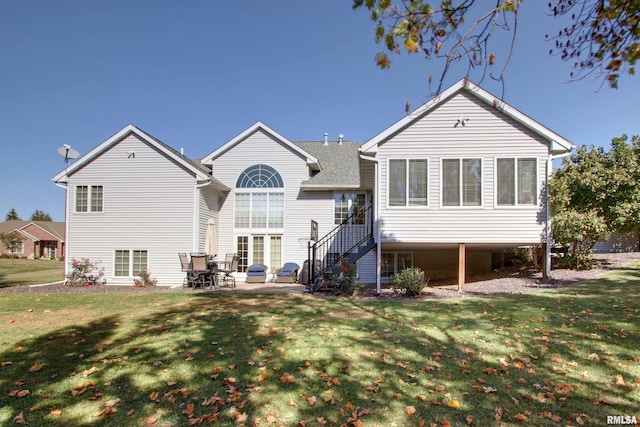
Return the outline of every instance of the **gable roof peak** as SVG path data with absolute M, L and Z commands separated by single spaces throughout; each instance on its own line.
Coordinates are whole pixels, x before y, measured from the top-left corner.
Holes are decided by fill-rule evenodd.
M 306 159 L 307 165 L 314 170 L 319 170 L 319 164 L 318 159 L 289 140 L 259 120 L 252 125 L 236 136 L 206 156 L 200 162 L 205 165 L 211 165 L 213 160 L 228 151 L 251 135 L 260 130 L 270 135 L 282 144 Z
M 447 101 L 458 93 L 463 90 L 489 105 L 501 113 L 512 119 L 536 133 L 548 141 L 550 152 L 555 155 L 568 155 L 575 145 L 548 128 L 518 110 L 471 81 L 466 77 L 464 77 L 432 99 L 373 137 L 363 144 L 361 151 L 365 153 L 376 153 L 378 145 L 418 120 L 429 112 Z

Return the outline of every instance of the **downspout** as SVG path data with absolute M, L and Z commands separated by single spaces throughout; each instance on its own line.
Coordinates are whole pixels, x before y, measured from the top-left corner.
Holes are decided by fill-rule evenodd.
M 545 233 L 546 237 L 545 260 L 545 271 L 546 277 L 551 278 L 551 218 L 549 198 L 549 186 L 552 170 L 552 166 L 553 156 L 551 156 L 547 159 L 546 170 L 546 180 L 545 185 L 546 189 L 545 196 L 546 223 L 545 226 L 546 228 Z
M 67 259 L 68 261 L 68 245 L 69 227 L 68 214 L 69 198 L 68 183 L 62 184 L 58 182 L 54 182 L 56 186 L 65 189 L 65 211 L 64 215 L 65 223 L 64 251 L 64 272 L 65 280 L 69 273 L 68 264 Z
M 206 181 L 200 184 L 196 184 L 194 191 L 194 199 L 193 234 L 193 251 L 198 253 L 199 249 L 199 236 L 198 232 L 199 228 L 200 213 L 199 206 L 199 195 L 200 189 L 210 184 L 210 181 Z
M 375 172 L 374 189 L 375 203 L 374 222 L 376 229 L 376 291 L 379 296 L 381 292 L 381 235 L 379 218 L 380 198 L 378 194 L 379 184 L 379 163 L 377 158 L 374 159 L 375 165 Z
M 375 166 L 375 174 L 373 195 L 375 200 L 374 209 L 374 221 L 376 244 L 376 293 L 381 294 L 381 233 L 379 223 L 379 217 L 380 197 L 378 196 L 379 176 L 379 162 L 377 158 L 364 157 L 361 153 L 361 159 L 369 161 L 373 161 Z

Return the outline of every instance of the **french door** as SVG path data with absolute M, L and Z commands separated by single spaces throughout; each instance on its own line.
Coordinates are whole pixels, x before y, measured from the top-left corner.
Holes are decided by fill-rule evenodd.
M 237 246 L 236 250 L 239 258 L 238 267 L 238 272 L 245 272 L 250 265 L 257 264 L 262 264 L 267 266 L 270 271 L 274 271 L 282 266 L 282 235 L 264 234 L 237 235 Z

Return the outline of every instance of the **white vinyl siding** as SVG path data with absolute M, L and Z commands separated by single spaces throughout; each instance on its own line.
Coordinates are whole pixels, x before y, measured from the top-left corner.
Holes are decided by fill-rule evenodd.
M 307 256 L 307 242 L 310 236 L 310 220 L 316 220 L 319 225 L 319 235 L 323 236 L 334 228 L 334 218 L 333 191 L 316 192 L 300 190 L 301 183 L 309 179 L 309 170 L 305 158 L 284 145 L 270 134 L 260 129 L 238 143 L 226 152 L 213 159 L 212 168 L 215 177 L 233 190 L 228 193 L 220 206 L 219 217 L 219 253 L 237 252 L 240 259 L 239 272 L 245 271 L 252 259 L 252 235 L 280 237 L 281 255 L 281 263 L 294 262 L 302 266 Z M 259 163 L 271 166 L 281 175 L 284 189 L 267 189 L 269 193 L 274 194 L 270 200 L 274 203 L 268 211 L 275 220 L 267 223 L 269 227 L 252 229 L 236 227 L 236 210 L 239 205 L 238 194 L 247 193 L 246 189 L 236 188 L 237 181 L 241 172 L 255 164 L 257 158 L 255 153 L 259 153 Z M 270 264 L 278 261 L 270 256 L 264 259 L 271 272 L 276 266 Z M 265 242 L 268 248 L 271 243 Z
M 182 283 L 183 278 L 177 253 L 201 250 L 204 246 L 204 236 L 210 209 L 215 209 L 218 196 L 206 187 L 196 190 L 196 176 L 153 147 L 147 144 L 134 134 L 129 134 L 69 177 L 70 196 L 68 209 L 69 231 L 67 242 L 67 263 L 73 259 L 88 258 L 104 272 L 107 283 L 132 285 L 130 278 L 115 276 L 114 251 L 122 249 L 144 248 L 149 252 L 148 267 L 153 277 L 158 278 L 158 285 L 170 286 Z M 99 215 L 76 213 L 74 190 L 76 186 L 100 182 L 105 190 L 103 194 L 104 212 Z M 129 152 L 136 152 L 136 157 L 129 157 Z
M 546 175 L 546 161 L 550 155 L 548 142 L 516 122 L 505 117 L 500 111 L 468 94 L 461 92 L 378 145 L 377 150 L 379 208 L 381 243 L 442 244 L 456 244 L 462 242 L 470 244 L 539 244 L 544 234 L 545 201 L 540 193 L 543 188 Z M 399 209 L 390 205 L 388 182 L 390 160 L 407 158 L 429 159 L 427 198 L 428 210 Z M 534 205 L 523 205 L 516 209 L 506 209 L 497 205 L 496 188 L 496 159 L 506 157 L 528 159 L 536 159 L 536 192 Z M 442 186 L 443 162 L 446 158 L 459 161 L 463 159 L 480 159 L 482 183 L 480 190 L 480 206 L 444 206 Z M 467 197 L 478 200 L 478 189 L 468 188 Z M 459 117 L 469 117 L 464 127 L 453 127 Z M 461 184 L 454 184 L 454 188 L 461 189 Z M 461 203 L 464 198 L 457 190 Z

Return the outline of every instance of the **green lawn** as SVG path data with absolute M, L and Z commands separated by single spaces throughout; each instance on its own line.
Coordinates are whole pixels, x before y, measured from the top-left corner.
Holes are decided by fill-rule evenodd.
M 0 288 L 12 286 L 48 283 L 64 280 L 64 261 L 42 260 L 22 259 L 0 258 Z
M 486 298 L 431 301 L 371 301 L 314 295 L 263 295 L 175 292 L 139 294 L 0 294 L 0 426 L 24 421 L 37 426 L 128 425 L 182 426 L 200 424 L 262 426 L 364 425 L 369 426 L 519 426 L 605 426 L 607 416 L 640 415 L 640 267 L 622 269 L 602 278 L 552 292 Z

